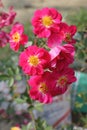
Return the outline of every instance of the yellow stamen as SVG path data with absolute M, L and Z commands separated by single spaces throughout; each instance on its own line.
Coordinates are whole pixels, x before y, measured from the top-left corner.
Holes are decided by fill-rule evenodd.
M 66 42 L 71 41 L 71 37 L 70 33 L 67 33 L 65 37 L 65 40 Z
M 42 82 L 40 84 L 39 91 L 45 94 L 46 92 L 47 94 L 48 90 L 46 83 Z
M 57 81 L 57 86 L 64 86 L 67 82 L 68 80 L 66 76 L 64 76 L 60 77 Z
M 38 56 L 34 55 L 32 56 L 30 56 L 28 60 L 28 63 L 33 66 L 37 66 L 39 64 L 39 60 Z
M 51 16 L 44 16 L 42 19 L 42 24 L 46 27 L 48 27 L 52 25 L 53 24 L 53 20 L 52 20 Z
M 18 127 L 12 127 L 11 130 L 22 130 Z
M 16 33 L 14 33 L 12 37 L 14 42 L 19 42 L 20 40 L 20 35 L 17 31 Z

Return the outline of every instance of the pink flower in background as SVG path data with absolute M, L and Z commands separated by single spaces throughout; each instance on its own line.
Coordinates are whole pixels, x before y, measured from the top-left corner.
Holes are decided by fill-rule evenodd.
M 68 89 L 69 85 L 76 81 L 76 77 L 74 75 L 74 70 L 70 68 L 68 68 L 64 69 L 60 70 L 62 71 L 58 70 L 54 70 L 52 73 L 52 78 L 54 82 L 54 86 L 52 92 L 51 91 L 52 96 L 55 96 L 60 95 L 64 93 L 66 93 L 64 92 Z
M 75 25 L 72 25 L 70 26 L 65 23 L 61 23 L 63 22 L 59 23 L 58 28 L 59 26 L 59 30 L 56 30 L 56 31 L 52 29 L 51 30 L 51 35 L 48 37 L 47 42 L 48 46 L 51 48 L 56 47 L 61 44 L 62 44 L 63 41 L 67 43 L 68 43 L 72 44 L 76 42 L 76 41 L 73 37 L 75 34 L 77 30 Z
M 4 26 L 8 26 L 12 24 L 15 18 L 16 14 L 16 12 L 14 12 L 13 7 L 10 7 L 9 12 L 9 13 L 4 12 L 0 13 L 0 28 L 3 28 Z
M 16 23 L 12 28 L 11 32 L 10 33 L 10 41 L 9 39 L 11 49 L 15 50 L 13 51 L 18 51 L 18 50 L 21 44 L 22 45 L 23 45 L 27 43 L 28 41 L 28 36 L 24 34 L 23 35 L 24 29 L 24 28 L 22 24 L 18 23 Z
M 51 28 L 56 29 L 58 29 L 59 28 L 57 24 L 61 22 L 62 18 L 61 14 L 55 9 L 53 8 L 43 8 L 42 10 L 38 10 L 36 11 L 32 20 L 32 24 L 34 28 L 33 32 L 40 38 L 48 38 L 50 36 L 51 32 L 50 28 L 51 30 Z
M 42 75 L 39 75 L 33 76 L 29 79 L 28 83 L 30 86 L 29 94 L 32 99 L 40 101 L 42 103 L 47 104 L 45 103 L 50 103 L 52 102 L 52 98 L 55 96 L 63 94 L 68 88 L 70 84 L 76 81 L 76 78 L 75 78 L 73 69 L 67 68 L 60 71 L 58 70 L 54 70 L 53 72 L 46 72 Z
M 28 82 L 30 86 L 30 89 L 29 94 L 32 99 L 40 101 L 42 103 L 46 103 L 44 104 L 48 103 L 51 103 L 52 101 L 52 97 L 50 91 L 51 91 L 51 87 L 53 83 L 52 84 L 53 81 L 50 77 L 50 72 L 46 72 L 42 75 L 40 75 L 32 76 Z
M 15 51 L 18 51 L 21 46 L 27 47 L 20 53 L 19 60 L 19 66 L 21 67 L 25 74 L 26 74 L 31 77 L 28 81 L 29 86 L 30 84 L 29 94 L 31 98 L 45 104 L 50 103 L 52 102 L 52 98 L 55 96 L 65 93 L 72 83 L 76 81 L 76 77 L 74 75 L 74 70 L 70 68 L 68 68 L 73 61 L 74 61 L 74 57 L 75 49 L 73 45 L 76 41 L 75 42 L 74 36 L 76 32 L 77 31 L 76 26 L 72 25 L 70 26 L 65 23 L 62 22 L 62 17 L 61 15 L 56 9 L 52 8 L 45 8 L 36 11 L 32 20 L 33 30 L 34 34 L 38 37 L 35 37 L 34 41 L 34 45 L 32 45 L 32 40 L 28 45 L 28 37 L 24 32 L 24 26 L 21 24 L 17 22 L 13 25 L 11 30 L 9 34 L 3 31 L 2 32 L 3 27 L 13 24 L 14 19 L 16 15 L 15 11 L 14 13 L 12 6 L 9 11 L 9 13 L 3 12 L 0 13 L 0 47 L 4 47 L 9 41 L 10 48 Z M 0 89 L 0 91 L 4 94 L 3 96 L 6 101 L 11 101 L 13 95 L 13 99 L 14 99 L 21 96 L 19 95 L 25 93 L 26 89 L 25 85 L 23 85 L 23 83 L 18 82 L 17 84 L 15 80 L 15 83 L 12 90 L 13 90 L 12 95 L 8 93 L 10 93 L 10 89 L 7 88 L 3 89 L 3 86 Z M 22 113 L 24 111 L 29 107 L 26 103 L 22 104 L 17 104 L 14 102 L 13 106 L 15 106 L 15 111 L 18 110 L 17 113 L 18 114 Z M 45 41 L 47 41 L 48 48 L 46 45 L 45 45 Z M 6 105 L 4 104 L 6 103 L 2 104 L 2 108 Z M 40 38 L 45 38 L 47 39 L 42 39 L 42 42 Z M 8 108 L 9 104 L 8 105 L 7 103 L 6 108 Z M 38 41 L 40 41 L 41 45 L 40 45 Z M 4 84 L 2 82 L 1 84 L 2 86 Z M 13 57 L 12 60 L 14 60 Z
M 73 46 L 69 44 L 67 44 L 63 46 L 59 46 L 51 49 L 51 51 L 49 52 L 51 56 L 51 68 L 62 69 L 66 67 L 74 61 L 74 54 L 75 50 Z
M 1 0 L 0 1 L 0 7 L 3 7 L 3 4 Z
M 63 41 L 67 43 L 73 44 L 76 43 L 76 40 L 73 38 L 77 30 L 76 26 L 74 25 L 69 26 L 68 24 L 64 23 L 60 23 L 60 32 L 64 33 L 63 34 Z
M 47 40 L 47 44 L 49 48 L 53 48 L 58 46 L 62 43 L 63 39 L 63 35 L 64 35 L 62 31 L 59 30 L 61 29 L 51 29 L 51 34 L 48 38 Z M 59 26 L 59 25 L 58 24 L 58 26 Z
M 19 64 L 22 68 L 25 73 L 31 75 L 42 74 L 44 70 L 44 68 L 46 68 L 50 60 L 50 56 L 48 52 L 48 51 L 43 48 L 40 48 L 36 46 L 30 46 L 20 54 L 19 60 Z
M 4 32 L 5 31 L 0 31 L 0 47 L 2 47 L 6 46 L 9 41 L 9 37 L 8 33 Z

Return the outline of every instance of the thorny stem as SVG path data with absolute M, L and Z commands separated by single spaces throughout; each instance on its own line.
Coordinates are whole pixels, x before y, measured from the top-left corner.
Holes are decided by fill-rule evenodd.
M 31 116 L 32 120 L 34 124 L 34 130 L 37 130 L 36 125 L 36 123 L 33 112 L 32 111 L 31 109 L 29 112 Z M 32 99 L 30 104 L 32 107 L 33 104 Z M 28 87 L 30 86 L 27 86 L 27 90 L 28 92 L 30 88 Z M 29 79 L 28 75 L 27 77 L 26 75 L 26 79 Z
M 36 123 L 33 112 L 31 110 L 30 113 L 32 120 L 34 124 L 34 130 L 37 130 L 36 125 Z

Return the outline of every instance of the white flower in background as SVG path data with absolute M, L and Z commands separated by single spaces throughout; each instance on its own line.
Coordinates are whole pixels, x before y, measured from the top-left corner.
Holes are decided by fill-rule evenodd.
M 3 96 L 6 101 L 11 101 L 12 99 L 12 95 L 10 94 L 4 94 Z
M 2 89 L 6 87 L 7 87 L 7 83 L 3 81 L 1 81 L 0 84 L 0 91 L 4 90 Z
M 12 107 L 13 107 L 14 111 L 15 109 L 16 114 L 23 114 L 21 113 L 26 112 L 29 106 L 28 104 L 23 102 L 24 103 L 19 103 L 19 104 L 15 101 L 13 100 L 17 97 L 20 97 L 20 94 L 24 93 L 26 89 L 26 86 L 24 81 L 18 82 L 15 83 L 13 87 L 13 91 L 11 93 L 10 88 L 10 86 L 9 88 L 7 82 L 1 81 L 0 84 L 0 99 L 2 99 L 2 101 L 0 101 L 0 109 L 2 109 L 7 110 L 9 105 Z
M 8 94 L 10 90 L 9 87 L 6 87 L 3 91 L 4 94 Z
M 17 114 L 22 114 L 23 112 L 27 112 L 29 105 L 30 104 L 24 103 L 20 103 L 18 104 L 15 100 L 12 105 L 13 106 L 16 113 Z
M 7 82 L 1 81 L 0 84 L 0 92 L 5 93 L 3 94 L 8 94 L 10 90 L 10 88 L 8 86 Z
M 12 97 L 10 93 L 10 88 L 8 86 L 7 82 L 1 81 L 0 84 L 0 93 L 1 91 L 0 95 L 0 99 L 4 98 L 4 100 L 9 101 L 13 98 Z
M 9 102 L 4 101 L 4 102 L 1 103 L 0 108 L 1 109 L 7 110 L 8 106 L 9 106 Z
M 18 66 L 18 58 L 15 54 L 15 56 L 12 56 L 11 58 L 14 64 L 14 65 Z M 15 61 L 16 61 L 16 62 L 15 63 Z
M 5 85 L 4 86 L 4 81 L 1 81 L 0 84 L 0 92 L 2 92 Z
M 26 88 L 25 82 L 21 81 L 16 83 L 15 82 L 14 89 L 14 93 L 16 93 L 19 94 L 17 93 L 21 94 L 25 92 Z

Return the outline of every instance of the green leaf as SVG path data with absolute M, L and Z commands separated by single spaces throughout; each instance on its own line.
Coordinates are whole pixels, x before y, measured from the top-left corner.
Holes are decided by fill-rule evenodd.
M 83 103 L 75 102 L 75 107 L 78 108 L 82 108 L 83 107 Z
M 16 74 L 19 74 L 19 68 L 17 67 L 15 71 Z
M 22 125 L 22 130 L 27 130 L 29 130 L 25 128 L 27 127 L 24 125 Z
M 8 74 L 11 76 L 15 75 L 14 74 L 13 70 L 11 69 L 13 68 L 8 68 Z
M 17 98 L 15 99 L 17 103 L 25 103 L 25 100 L 20 98 Z
M 21 75 L 17 75 L 15 76 L 16 80 L 21 80 L 22 79 Z
M 34 106 L 32 105 L 29 106 L 29 111 L 30 111 L 34 110 Z
M 8 84 L 10 88 L 14 83 L 14 78 L 13 77 L 9 79 Z
M 84 59 L 85 56 L 83 51 L 78 51 L 77 53 L 78 55 L 79 60 L 80 59 Z
M 27 126 L 27 130 L 31 130 L 32 129 L 33 130 L 34 128 L 34 126 L 32 122 L 29 122 Z
M 9 76 L 5 74 L 1 74 L 3 75 L 0 75 L 0 80 L 8 80 Z
M 42 106 L 43 108 L 43 104 L 37 102 L 34 106 L 35 109 L 42 112 L 43 110 Z
M 87 49 L 87 38 L 84 39 L 84 44 L 86 47 Z
M 53 130 L 51 126 L 47 126 L 49 127 L 45 128 L 45 130 Z

